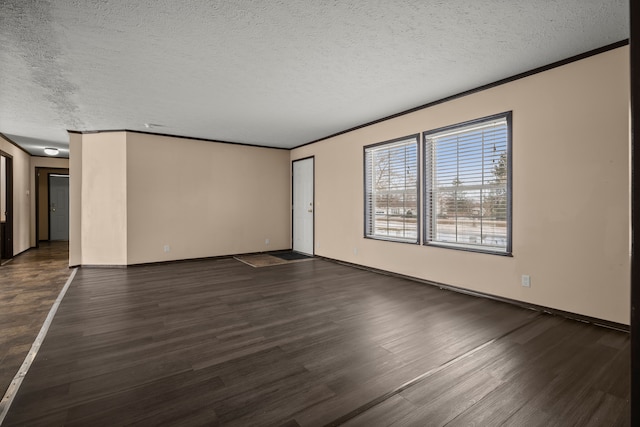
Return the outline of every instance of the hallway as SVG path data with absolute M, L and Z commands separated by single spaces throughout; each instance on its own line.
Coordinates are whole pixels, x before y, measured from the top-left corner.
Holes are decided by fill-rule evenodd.
M 42 326 L 52 305 L 72 272 L 68 267 L 68 242 L 40 242 L 40 247 L 31 249 L 17 256 L 0 268 L 0 396 L 4 395 L 13 378 L 22 364 Z

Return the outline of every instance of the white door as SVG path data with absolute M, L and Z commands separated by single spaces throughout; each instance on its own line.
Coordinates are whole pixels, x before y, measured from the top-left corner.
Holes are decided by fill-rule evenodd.
M 49 201 L 50 221 L 49 225 L 50 229 L 50 240 L 69 240 L 69 175 L 56 175 L 52 174 L 49 178 Z
M 302 253 L 309 255 L 314 254 L 314 158 L 309 158 L 293 162 L 293 250 Z

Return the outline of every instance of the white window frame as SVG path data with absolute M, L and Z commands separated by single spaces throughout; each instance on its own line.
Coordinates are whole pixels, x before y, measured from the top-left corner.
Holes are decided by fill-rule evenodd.
M 424 219 L 423 241 L 425 245 L 510 256 L 512 249 L 512 112 L 503 113 L 429 131 L 423 133 Z M 447 206 L 452 206 L 454 217 L 450 217 Z M 504 233 L 497 231 L 501 226 L 506 221 Z M 495 165 L 497 161 L 505 172 Z M 469 193 L 474 196 L 465 199 Z M 459 206 L 464 201 L 464 209 Z

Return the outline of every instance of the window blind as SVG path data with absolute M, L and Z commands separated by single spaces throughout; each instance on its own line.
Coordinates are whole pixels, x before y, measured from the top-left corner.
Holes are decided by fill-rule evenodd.
M 425 192 L 425 240 L 427 244 L 431 243 L 497 252 L 510 252 L 510 190 L 509 127 L 508 113 L 424 134 Z
M 410 137 L 365 147 L 365 237 L 416 243 L 418 238 L 418 136 Z

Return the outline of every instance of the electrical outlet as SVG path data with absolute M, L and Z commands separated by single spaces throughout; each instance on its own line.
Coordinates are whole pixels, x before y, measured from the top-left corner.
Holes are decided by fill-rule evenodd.
M 529 275 L 522 275 L 521 278 L 521 285 L 524 287 L 530 287 L 531 285 L 531 279 Z
M 165 253 L 166 253 L 170 252 L 170 245 L 164 245 L 164 249 L 163 247 Z
M 354 255 L 358 255 L 358 248 L 356 247 L 353 248 L 353 253 Z
M 271 239 L 267 238 L 265 240 L 265 245 L 269 246 L 268 245 L 270 244 L 270 240 Z

